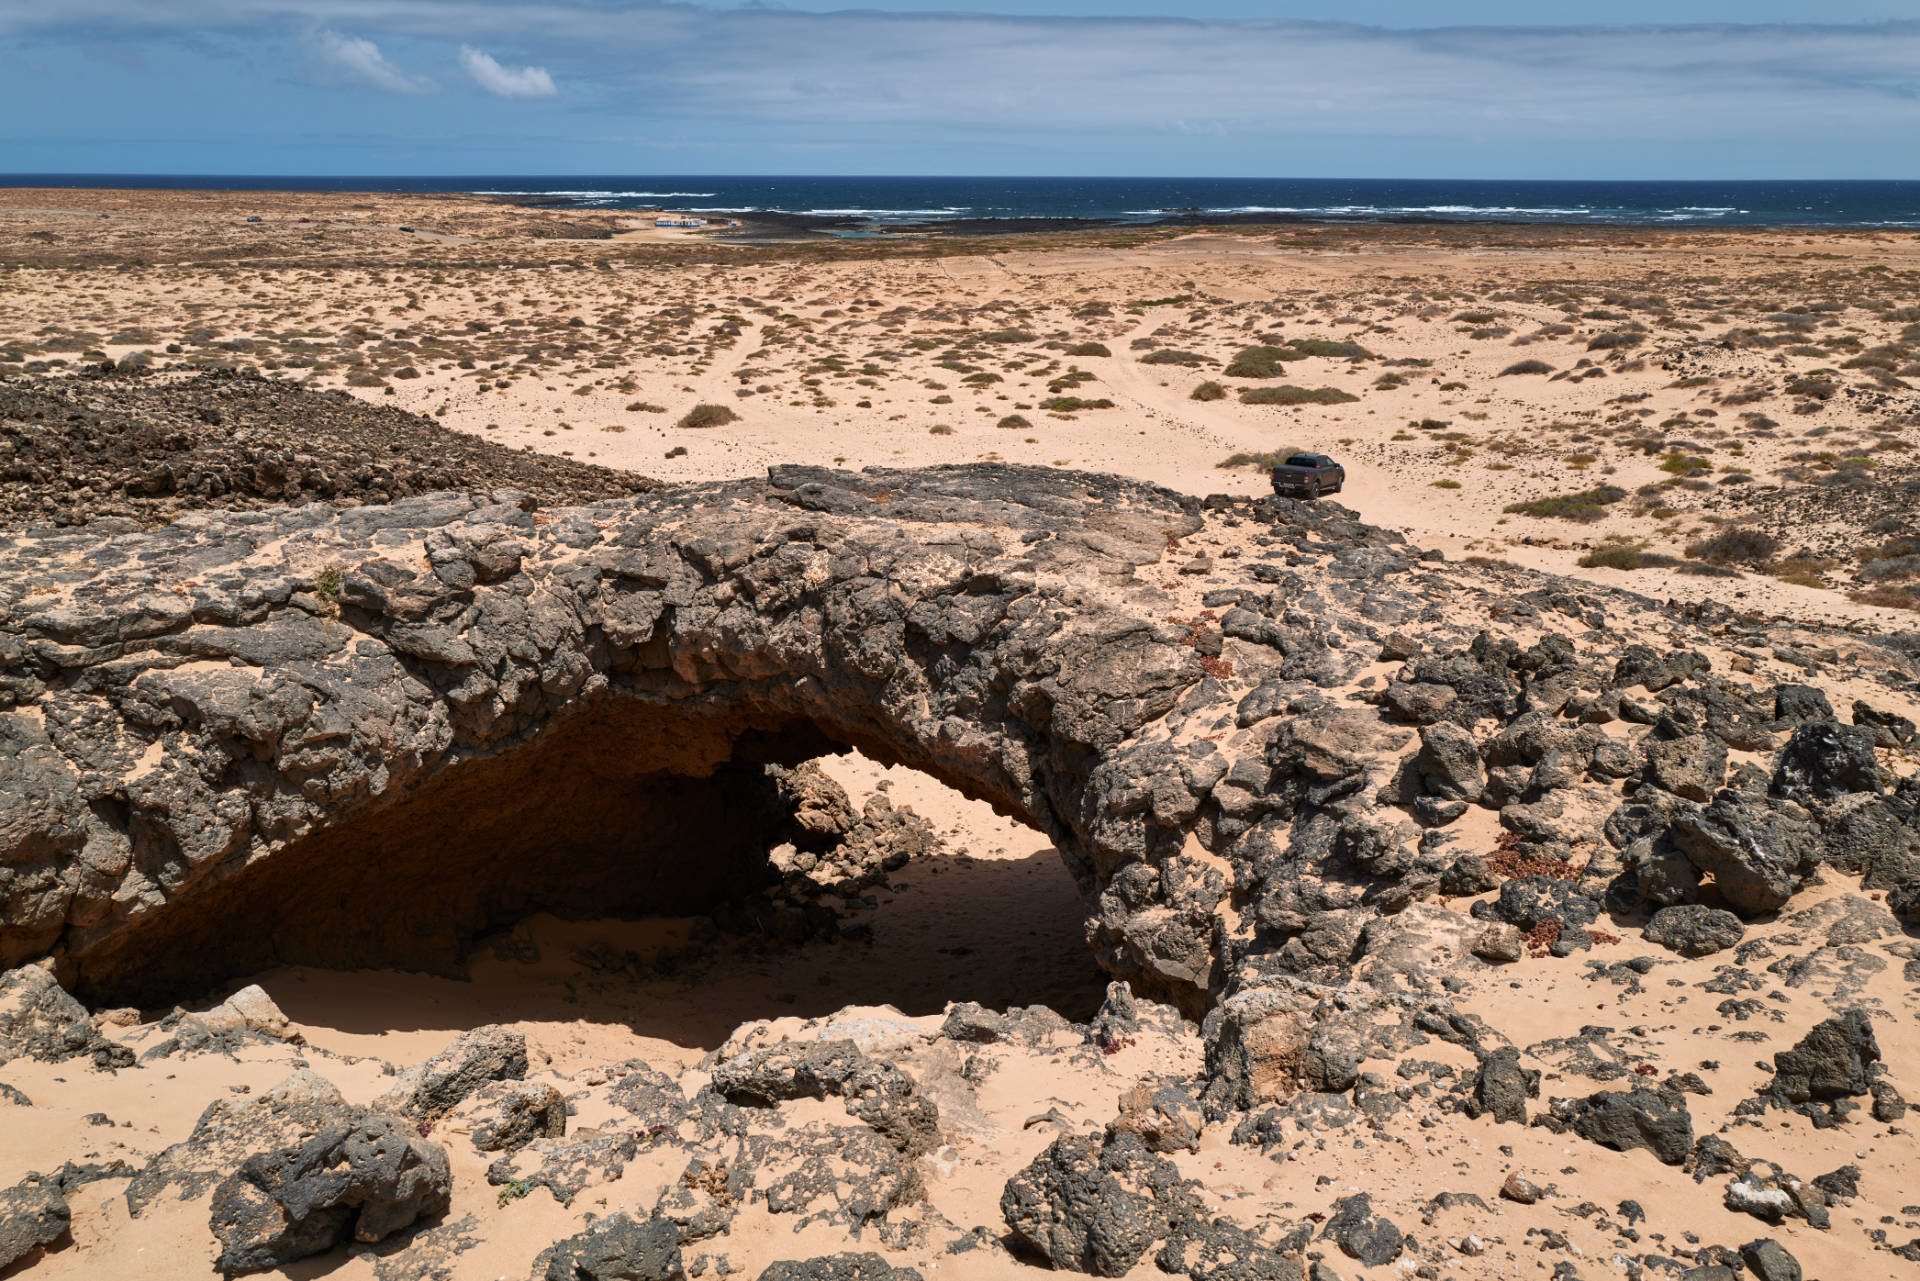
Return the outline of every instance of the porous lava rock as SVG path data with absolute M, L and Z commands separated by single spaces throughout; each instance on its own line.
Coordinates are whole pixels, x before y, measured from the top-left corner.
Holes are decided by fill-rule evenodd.
M 1151 1151 L 1133 1134 L 1120 1130 L 1101 1140 L 1077 1136 L 1059 1138 L 1006 1184 L 1000 1203 L 1004 1220 L 1018 1241 L 1060 1270 L 1113 1277 L 1125 1275 L 1154 1243 L 1165 1240 L 1201 1210 L 1197 1194 L 1170 1160 Z
M 420 1138 L 411 1122 L 388 1116 L 371 1115 L 329 1125 L 300 1146 L 252 1155 L 214 1191 L 210 1207 L 210 1224 L 222 1247 L 218 1266 L 230 1273 L 278 1266 L 327 1250 L 348 1240 L 374 1244 L 418 1221 L 445 1213 L 451 1202 L 451 1172 L 444 1148 Z

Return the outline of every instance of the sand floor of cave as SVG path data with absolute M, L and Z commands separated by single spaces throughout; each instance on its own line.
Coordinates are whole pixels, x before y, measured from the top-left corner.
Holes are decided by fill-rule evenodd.
M 993 1008 L 1039 1003 L 1079 1020 L 1092 1015 L 1106 982 L 1084 942 L 1082 900 L 1059 855 L 1043 836 L 917 771 L 885 767 L 852 752 L 820 762 L 859 806 L 878 787 L 931 822 L 943 840 L 941 852 L 897 872 L 844 919 L 869 928 L 870 942 L 847 936 L 765 953 L 721 944 L 669 976 L 646 963 L 638 974 L 620 963 L 629 953 L 651 963 L 663 950 L 687 948 L 696 922 L 685 919 L 563 921 L 543 914 L 521 923 L 498 948 L 477 953 L 464 980 L 390 971 L 343 972 L 291 966 L 252 976 L 321 1050 L 404 1063 L 428 1056 L 461 1031 L 488 1023 L 508 1024 L 526 1033 L 535 1064 L 563 1072 L 637 1056 L 661 1067 L 688 1067 L 750 1020 L 827 1014 L 850 1005 L 892 1005 L 910 1016 L 937 1015 L 952 1001 L 972 1000 Z

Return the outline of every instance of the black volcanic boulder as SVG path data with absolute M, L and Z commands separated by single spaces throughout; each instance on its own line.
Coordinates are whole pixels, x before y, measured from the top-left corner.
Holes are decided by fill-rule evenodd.
M 1625 1091 L 1600 1091 L 1582 1099 L 1553 1101 L 1554 1115 L 1584 1138 L 1621 1152 L 1644 1147 L 1666 1165 L 1680 1165 L 1694 1149 L 1694 1137 L 1691 1117 L 1684 1096 L 1675 1091 L 1635 1088 Z
M 1813 870 L 1817 837 L 1806 820 L 1764 800 L 1729 789 L 1721 791 L 1707 807 L 1683 806 L 1674 810 L 1668 837 L 1698 870 L 1713 877 L 1721 896 L 1736 911 L 1749 916 L 1775 911 L 1786 903 L 1797 884 Z
M 1791 1103 L 1822 1102 L 1867 1094 L 1870 1090 L 1869 1065 L 1879 1061 L 1881 1054 L 1868 1014 L 1856 1008 L 1816 1024 L 1793 1048 L 1775 1053 L 1775 1077 L 1762 1093 L 1774 1095 Z
M 1855 792 L 1879 793 L 1882 789 L 1882 775 L 1875 752 L 1874 734 L 1869 727 L 1843 725 L 1831 721 L 1807 723 L 1796 730 L 1777 758 L 1770 794 L 1799 802 L 1827 801 Z
M 679 1281 L 686 1276 L 676 1226 L 663 1218 L 637 1219 L 626 1213 L 616 1213 L 593 1222 L 587 1229 L 552 1246 L 535 1261 L 536 1276 L 546 1281 Z
M 1692 957 L 1710 955 L 1736 945 L 1744 935 L 1745 926 L 1734 913 L 1697 904 L 1666 906 L 1655 913 L 1643 931 L 1647 939 L 1682 955 Z
M 1332 1241 L 1346 1254 L 1368 1267 L 1383 1266 L 1398 1257 L 1404 1244 L 1404 1235 L 1391 1220 L 1374 1212 L 1368 1194 L 1361 1193 L 1338 1200 L 1322 1231 L 1322 1237 Z
M 1170 1160 L 1151 1151 L 1135 1135 L 1121 1130 L 1102 1141 L 1080 1136 L 1061 1137 L 1006 1183 L 1001 1200 L 1002 1216 L 1015 1237 L 1058 1269 L 1114 1278 L 1126 1274 L 1155 1242 L 1163 1241 L 1201 1212 L 1196 1192 Z
M 0 1273 L 5 1273 L 14 1264 L 67 1235 L 71 1218 L 69 1206 L 57 1179 L 32 1178 L 0 1192 Z
M 1526 1100 L 1538 1097 L 1541 1072 L 1521 1067 L 1518 1049 L 1502 1047 L 1482 1055 L 1471 1094 L 1464 1109 L 1470 1118 L 1490 1113 L 1496 1122 L 1525 1124 L 1526 1119 Z
M 451 1173 L 445 1150 L 419 1136 L 412 1122 L 376 1115 L 330 1125 L 299 1146 L 251 1156 L 213 1191 L 210 1213 L 211 1228 L 222 1246 L 218 1266 L 230 1273 L 278 1266 L 325 1251 L 349 1240 L 373 1244 L 424 1219 L 445 1213 L 451 1202 Z

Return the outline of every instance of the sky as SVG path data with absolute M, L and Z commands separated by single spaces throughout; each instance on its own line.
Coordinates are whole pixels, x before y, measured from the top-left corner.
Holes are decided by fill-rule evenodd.
M 696 4 L 597 0 L 0 0 L 0 172 L 363 175 L 927 174 L 1443 178 L 1920 178 L 1920 0 L 1607 0 L 1606 4 L 1505 0 L 884 0 L 856 10 L 830 0 Z

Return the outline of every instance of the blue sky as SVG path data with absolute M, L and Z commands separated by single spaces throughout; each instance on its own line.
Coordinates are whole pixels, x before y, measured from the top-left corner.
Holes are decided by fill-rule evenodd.
M 0 0 L 0 172 L 155 172 L 305 174 L 1056 174 L 1381 177 L 1920 178 L 1920 0 L 1610 0 L 1605 5 L 1491 0 L 1350 0 L 1346 3 L 1135 0 L 890 0 L 859 10 L 822 0 L 710 5 L 587 0 Z

